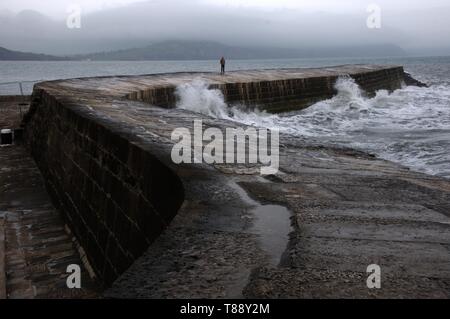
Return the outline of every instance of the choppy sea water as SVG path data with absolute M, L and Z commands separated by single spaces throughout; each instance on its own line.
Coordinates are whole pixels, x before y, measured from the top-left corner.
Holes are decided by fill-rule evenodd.
M 273 115 L 262 112 L 246 112 L 238 107 L 230 108 L 226 105 L 220 92 L 208 89 L 206 84 L 198 80 L 178 88 L 179 102 L 178 107 L 195 111 L 214 117 L 234 120 L 246 124 L 276 129 L 289 134 L 301 136 L 310 136 L 328 143 L 338 144 L 366 151 L 385 159 L 399 163 L 414 170 L 450 178 L 450 59 L 443 59 L 443 63 L 436 63 L 408 65 L 407 69 L 417 78 L 430 84 L 430 88 L 423 88 L 408 86 L 391 93 L 384 90 L 378 91 L 375 97 L 368 97 L 362 89 L 350 78 L 340 78 L 335 84 L 338 94 L 331 99 L 319 102 L 305 110 L 277 115 Z
M 405 87 L 392 93 L 380 90 L 375 97 L 369 98 L 351 79 L 341 79 L 335 84 L 339 94 L 332 99 L 320 102 L 303 111 L 274 115 L 258 112 L 246 113 L 237 108 L 231 109 L 225 104 L 220 92 L 209 90 L 206 84 L 197 81 L 179 88 L 180 103 L 179 107 L 203 113 L 213 117 L 225 118 L 247 124 L 279 129 L 284 132 L 295 135 L 310 136 L 325 142 L 348 146 L 371 152 L 382 158 L 396 162 L 418 171 L 450 178 L 450 57 L 433 58 L 335 59 L 250 60 L 228 61 L 228 70 L 274 68 L 307 67 L 328 66 L 355 63 L 400 64 L 416 78 L 429 84 L 430 88 Z M 19 81 L 31 81 L 24 83 L 25 93 L 31 93 L 33 81 L 104 75 L 135 74 L 145 74 L 187 71 L 216 71 L 218 63 L 214 61 L 162 61 L 140 62 L 12 62 L 4 61 L 0 63 L 0 95 L 19 94 L 17 83 L 1 84 Z

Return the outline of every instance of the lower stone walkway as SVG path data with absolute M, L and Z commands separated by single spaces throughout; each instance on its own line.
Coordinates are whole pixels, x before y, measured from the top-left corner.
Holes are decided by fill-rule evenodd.
M 96 296 L 95 287 L 87 272 L 82 269 L 82 289 L 68 289 L 66 283 L 67 275 L 66 270 L 68 265 L 73 264 L 82 265 L 79 255 L 71 238 L 65 228 L 65 224 L 58 213 L 53 207 L 43 185 L 43 181 L 37 168 L 22 146 L 0 147 L 0 249 L 4 264 L 0 266 L 0 283 L 4 282 L 3 296 L 0 288 L 0 297 L 14 298 L 87 298 Z M 3 233 L 3 245 L 1 239 Z
M 52 205 L 44 186 L 44 182 L 37 167 L 23 146 L 17 145 L 0 147 L 0 299 L 5 298 L 17 299 L 28 298 L 50 299 L 55 298 L 93 298 L 97 296 L 96 286 L 83 266 L 75 244 L 72 240 L 61 217 Z M 67 275 L 67 266 L 71 264 L 79 264 L 82 268 L 81 289 L 68 289 L 66 283 Z M 2 113 L 11 108 L 6 107 L 6 103 L 1 103 Z M 16 127 L 17 121 L 8 123 L 3 123 Z M 15 120 L 14 115 L 8 118 Z

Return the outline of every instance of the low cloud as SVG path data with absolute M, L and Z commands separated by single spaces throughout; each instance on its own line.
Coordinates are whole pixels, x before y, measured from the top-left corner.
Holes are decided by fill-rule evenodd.
M 327 6 L 309 7 L 295 6 L 293 2 L 285 2 L 283 6 L 274 6 L 268 0 L 265 6 L 258 6 L 247 3 L 244 7 L 238 2 L 227 4 L 213 4 L 207 1 L 194 1 L 167 0 L 139 2 L 111 9 L 104 9 L 82 15 L 82 29 L 67 29 L 64 17 L 50 18 L 35 11 L 24 11 L 17 15 L 7 14 L 0 14 L 0 45 L 14 49 L 54 54 L 67 54 L 84 53 L 142 46 L 169 39 L 180 40 L 210 40 L 230 45 L 299 48 L 382 44 L 391 43 L 402 47 L 412 54 L 420 51 L 447 50 L 442 42 L 450 32 L 450 6 L 435 7 L 441 1 L 435 1 L 421 7 L 414 0 L 408 9 L 399 5 L 393 6 L 384 1 L 379 2 L 382 9 L 382 29 L 368 29 L 366 23 L 368 15 L 365 9 L 370 2 L 358 1 L 343 1 L 341 7 L 335 5 L 327 11 Z

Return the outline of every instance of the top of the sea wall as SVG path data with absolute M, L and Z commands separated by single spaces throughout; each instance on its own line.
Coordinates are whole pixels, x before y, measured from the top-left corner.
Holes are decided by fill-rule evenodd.
M 168 109 L 144 100 L 145 96 L 166 98 L 174 92 L 168 89 L 200 77 L 212 85 L 236 85 L 238 90 L 259 89 L 253 83 L 284 81 L 295 83 L 308 82 L 309 87 L 333 88 L 333 78 L 348 74 L 357 81 L 367 79 L 370 87 L 392 89 L 403 76 L 403 68 L 394 66 L 365 66 L 360 65 L 312 69 L 270 70 L 229 72 L 225 77 L 214 73 L 190 73 L 75 79 L 41 83 L 35 86 L 30 112 L 27 116 L 24 136 L 56 202 L 77 236 L 97 274 L 106 284 L 115 283 L 104 295 L 115 298 L 240 298 L 329 298 L 448 297 L 450 252 L 442 247 L 449 244 L 450 183 L 446 180 L 410 171 L 400 165 L 384 161 L 364 153 L 321 143 L 313 139 L 280 134 L 279 173 L 261 178 L 260 164 L 175 164 L 170 155 L 175 142 L 171 137 L 175 128 L 193 128 L 193 121 L 201 119 L 205 128 L 245 128 L 244 124 L 218 119 L 180 109 Z M 274 250 L 270 244 L 274 234 L 257 222 L 264 214 L 254 208 L 273 208 L 273 203 L 290 209 L 292 232 L 285 238 L 290 244 Z M 387 275 L 384 288 L 374 291 L 366 288 L 366 266 L 379 261 Z M 283 219 L 276 209 L 268 217 L 272 221 Z M 131 100 L 130 94 L 141 91 L 143 101 Z M 281 252 L 280 264 L 274 263 L 271 253 Z M 378 82 L 377 77 L 384 75 L 385 81 Z
M 370 65 L 344 65 L 335 67 L 258 70 L 247 70 L 228 72 L 225 76 L 217 73 L 201 73 L 191 72 L 147 75 L 99 77 L 62 80 L 40 83 L 35 88 L 43 88 L 47 91 L 52 91 L 52 95 L 80 101 L 84 99 L 93 100 L 129 99 L 167 108 L 173 108 L 176 104 L 176 98 L 175 89 L 180 85 L 197 80 L 205 81 L 210 87 L 219 89 L 223 92 L 226 102 L 230 104 L 236 103 L 257 105 L 269 111 L 279 112 L 306 107 L 318 101 L 329 98 L 336 93 L 334 87 L 337 78 L 343 76 L 350 76 L 366 91 L 370 94 L 381 89 L 393 90 L 400 88 L 404 80 L 404 71 L 402 66 Z
M 387 65 L 345 65 L 319 68 L 300 68 L 282 69 L 252 70 L 232 71 L 223 76 L 218 73 L 212 72 L 186 72 L 129 76 L 113 76 L 81 78 L 43 82 L 36 85 L 36 87 L 49 89 L 58 88 L 61 96 L 71 92 L 79 97 L 96 94 L 113 98 L 121 97 L 125 97 L 131 93 L 152 88 L 175 87 L 182 84 L 190 82 L 195 79 L 201 79 L 212 85 L 239 83 L 246 83 L 270 81 L 280 81 L 294 79 L 302 79 L 326 77 L 353 76 L 372 72 L 399 69 L 403 70 L 403 66 Z
M 162 232 L 176 215 L 183 202 L 200 202 L 211 211 L 219 213 L 228 210 L 226 203 L 232 201 L 234 208 L 244 209 L 246 204 L 227 188 L 229 175 L 259 175 L 262 166 L 258 164 L 241 165 L 225 164 L 208 165 L 204 163 L 176 165 L 171 157 L 173 145 L 172 134 L 178 128 L 191 128 L 194 120 L 203 119 L 203 126 L 218 128 L 225 132 L 228 128 L 245 126 L 229 121 L 216 119 L 184 110 L 166 107 L 175 97 L 174 90 L 177 85 L 200 79 L 222 90 L 225 96 L 240 101 L 266 103 L 265 96 L 274 96 L 270 103 L 279 102 L 285 104 L 290 94 L 296 105 L 312 99 L 326 98 L 333 93 L 334 82 L 338 76 L 347 75 L 376 84 L 380 76 L 382 88 L 389 88 L 391 78 L 396 84 L 403 73 L 403 67 L 361 66 L 342 66 L 333 68 L 244 71 L 231 72 L 225 76 L 212 73 L 186 73 L 134 76 L 102 77 L 64 80 L 41 83 L 35 86 L 30 110 L 25 119 L 25 139 L 43 175 L 56 206 L 62 211 L 87 254 L 96 273 L 105 285 L 111 284 Z M 214 199 L 221 193 L 221 199 Z

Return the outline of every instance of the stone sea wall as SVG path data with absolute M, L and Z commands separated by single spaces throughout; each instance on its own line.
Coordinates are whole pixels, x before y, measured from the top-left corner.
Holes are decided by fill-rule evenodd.
M 139 257 L 167 226 L 176 214 L 183 201 L 184 191 L 180 181 L 175 174 L 150 154 L 129 140 L 122 137 L 113 129 L 102 124 L 100 120 L 88 115 L 69 103 L 64 104 L 43 90 L 34 89 L 31 108 L 25 120 L 26 128 L 25 139 L 43 175 L 48 190 L 56 207 L 60 210 L 88 257 L 90 263 L 98 277 L 101 284 L 108 286 Z
M 30 109 L 24 120 L 24 140 L 41 171 L 52 199 L 88 256 L 89 261 L 101 284 L 108 286 L 124 272 L 159 237 L 176 215 L 183 203 L 196 202 L 214 206 L 221 191 L 212 192 L 218 185 L 214 182 L 197 193 L 200 200 L 192 200 L 192 189 L 203 184 L 215 174 L 223 176 L 210 166 L 194 174 L 192 165 L 186 169 L 183 176 L 170 160 L 170 150 L 173 143 L 169 137 L 175 127 L 188 127 L 197 115 L 179 110 L 169 110 L 177 103 L 174 91 L 177 86 L 201 76 L 211 87 L 221 89 L 227 101 L 233 103 L 258 104 L 273 112 L 279 112 L 293 107 L 303 108 L 319 100 L 328 98 L 335 94 L 334 83 L 339 76 L 350 75 L 369 95 L 380 89 L 393 90 L 400 87 L 404 79 L 403 67 L 365 66 L 344 66 L 333 68 L 309 69 L 242 71 L 231 73 L 224 77 L 213 73 L 192 74 L 188 73 L 122 77 L 107 77 L 76 79 L 39 83 L 34 88 Z M 211 210 L 227 209 L 227 203 Z
M 262 109 L 270 112 L 277 113 L 305 108 L 319 101 L 330 98 L 336 94 L 335 85 L 338 75 L 330 75 L 328 76 L 316 76 L 297 78 L 254 81 L 237 82 L 229 83 L 211 84 L 209 88 L 219 89 L 223 92 L 226 102 L 230 104 L 236 103 L 245 104 L 250 106 L 257 105 Z M 405 73 L 403 67 L 392 67 L 379 70 L 370 70 L 353 74 L 349 74 L 356 82 L 367 94 L 372 95 L 378 90 L 383 89 L 392 91 L 401 87 L 405 79 Z M 126 97 L 132 100 L 142 101 L 150 104 L 168 108 L 172 108 L 176 106 L 175 86 L 156 86 L 128 94 Z

